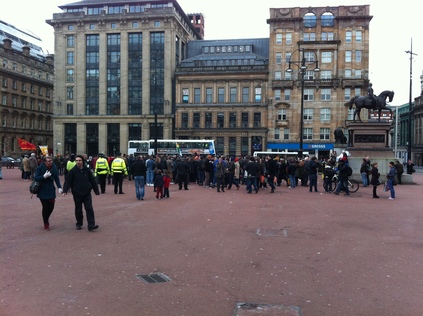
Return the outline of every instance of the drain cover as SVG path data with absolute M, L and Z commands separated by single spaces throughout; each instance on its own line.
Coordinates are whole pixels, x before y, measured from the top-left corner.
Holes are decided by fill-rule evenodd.
M 238 302 L 235 309 L 234 316 L 244 316 L 255 315 L 278 316 L 282 315 L 287 316 L 301 316 L 300 308 L 295 306 L 290 306 L 267 304 L 258 304 L 252 303 Z
M 151 273 L 147 275 L 136 275 L 136 277 L 146 282 L 147 283 L 164 283 L 170 281 L 170 278 L 164 274 L 159 272 L 155 273 Z

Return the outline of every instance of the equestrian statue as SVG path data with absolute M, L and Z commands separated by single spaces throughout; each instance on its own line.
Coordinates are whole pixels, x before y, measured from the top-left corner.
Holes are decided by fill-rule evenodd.
M 376 97 L 373 96 L 373 90 L 370 84 L 369 91 L 369 96 L 355 96 L 351 98 L 349 102 L 344 105 L 349 105 L 349 109 L 352 109 L 355 104 L 355 109 L 354 113 L 353 120 L 356 121 L 356 114 L 361 123 L 360 113 L 362 108 L 365 108 L 371 110 L 378 110 L 379 122 L 380 120 L 382 110 L 385 109 L 389 110 L 392 118 L 392 110 L 386 107 L 387 103 L 386 102 L 387 97 L 389 99 L 388 103 L 392 102 L 394 95 L 393 91 L 386 90 L 381 93 Z

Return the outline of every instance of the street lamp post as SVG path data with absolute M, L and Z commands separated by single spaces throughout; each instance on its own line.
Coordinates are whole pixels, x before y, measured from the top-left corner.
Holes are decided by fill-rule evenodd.
M 296 65 L 299 69 L 299 73 L 301 76 L 301 94 L 300 117 L 300 135 L 298 155 L 300 159 L 303 155 L 303 128 L 304 120 L 303 116 L 304 108 L 304 92 L 305 80 L 306 72 L 309 66 L 315 64 L 314 72 L 319 72 L 320 70 L 318 66 L 318 60 L 307 60 L 305 56 L 305 50 L 300 48 L 294 51 L 290 56 L 288 62 L 289 66 L 286 72 L 290 73 L 294 72 L 290 65 Z M 291 59 L 295 52 L 298 52 L 300 56 L 300 61 L 295 61 L 291 60 Z M 312 56 L 316 56 L 314 51 Z
M 410 69 L 409 98 L 409 115 L 408 130 L 407 155 L 407 160 L 411 160 L 412 137 L 412 128 L 411 124 L 412 118 L 412 113 L 413 109 L 412 104 L 412 63 L 413 55 L 418 55 L 414 53 L 413 54 L 412 45 L 412 38 L 411 40 L 411 47 L 410 51 L 405 51 L 406 53 L 410 55 Z

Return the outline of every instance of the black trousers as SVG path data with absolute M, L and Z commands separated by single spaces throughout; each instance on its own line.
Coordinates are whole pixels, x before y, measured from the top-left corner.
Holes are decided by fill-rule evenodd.
M 82 207 L 84 205 L 85 210 L 87 219 L 88 227 L 92 227 L 95 226 L 95 221 L 94 212 L 92 204 L 92 198 L 91 194 L 87 194 L 89 195 L 79 196 L 73 196 L 74 201 L 75 205 L 75 211 L 76 225 L 78 226 L 82 226 L 83 224 L 83 217 L 84 219 Z
M 40 199 L 42 206 L 42 215 L 44 224 L 49 224 L 49 218 L 52 213 L 54 209 L 55 203 L 55 199 Z
M 97 176 L 100 187 L 100 190 L 102 194 L 104 194 L 106 189 L 106 184 L 107 174 L 98 174 Z
M 122 193 L 123 178 L 123 174 L 121 173 L 114 173 L 113 176 L 114 188 L 114 192 L 115 194 L 119 192 L 119 193 Z M 118 190 L 119 188 L 119 191 Z
M 182 189 L 182 186 L 184 186 L 184 189 L 188 189 L 188 174 L 184 174 L 186 175 L 178 175 L 178 179 L 179 189 Z

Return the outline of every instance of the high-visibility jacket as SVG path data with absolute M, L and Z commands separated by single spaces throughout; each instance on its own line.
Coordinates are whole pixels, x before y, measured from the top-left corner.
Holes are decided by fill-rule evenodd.
M 110 170 L 108 162 L 104 157 L 99 157 L 96 162 L 94 176 L 99 175 L 108 175 L 110 172 Z
M 76 161 L 68 161 L 66 166 L 66 170 L 69 171 L 76 165 Z
M 122 173 L 125 175 L 127 175 L 127 168 L 124 159 L 123 159 L 119 157 L 114 159 L 111 166 L 111 170 L 112 174 L 117 173 Z

